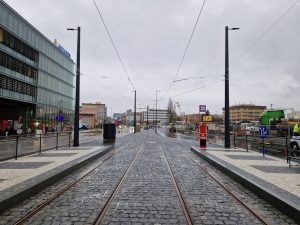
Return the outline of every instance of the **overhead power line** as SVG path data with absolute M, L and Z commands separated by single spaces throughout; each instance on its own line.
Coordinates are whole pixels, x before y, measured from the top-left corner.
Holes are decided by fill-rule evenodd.
M 260 41 L 273 27 L 287 15 L 300 1 L 300 0 L 298 0 L 294 3 L 278 17 L 264 32 L 260 35 L 258 37 L 243 53 L 238 56 L 236 60 L 234 60 L 234 62 L 229 66 L 233 66 L 235 64 L 245 55 Z
M 198 22 L 202 13 L 206 0 L 204 0 L 202 4 L 201 8 L 196 21 L 190 36 L 186 47 L 184 53 L 182 57 L 179 65 L 176 72 L 174 77 L 173 78 L 171 83 L 167 89 L 166 93 L 168 93 L 168 92 L 172 86 L 173 84 L 173 82 L 177 77 L 181 68 L 186 55 L 190 44 L 195 31 L 198 24 Z
M 95 1 L 96 0 L 93 0 L 94 4 L 96 8 L 100 18 L 103 24 L 108 35 L 110 40 L 117 55 L 122 66 L 125 73 L 127 77 L 128 82 L 129 82 L 134 90 L 136 90 L 136 89 L 127 71 L 122 59 L 116 46 L 108 29 L 105 22 L 99 9 Z

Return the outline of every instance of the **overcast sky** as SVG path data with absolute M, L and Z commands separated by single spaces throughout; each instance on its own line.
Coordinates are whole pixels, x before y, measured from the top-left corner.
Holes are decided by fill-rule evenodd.
M 199 104 L 205 104 L 212 113 L 221 113 L 224 102 L 224 86 L 225 26 L 241 28 L 238 30 L 229 32 L 230 75 L 230 105 L 252 103 L 277 108 L 293 108 L 300 110 L 299 102 L 300 96 L 300 3 L 296 4 L 284 17 L 268 30 L 273 23 L 287 10 L 300 0 L 207 0 L 204 7 L 185 58 L 176 78 L 176 73 L 202 5 L 203 0 L 95 0 L 100 10 L 130 77 L 137 91 L 137 107 L 155 106 L 156 90 L 158 90 L 159 108 L 166 108 L 169 96 L 181 105 L 181 111 L 188 113 L 197 112 Z M 77 37 L 75 32 L 65 31 L 69 27 L 81 26 L 81 102 L 101 102 L 107 104 L 109 116 L 111 112 L 123 112 L 127 109 L 133 108 L 134 100 L 133 88 L 126 75 L 101 21 L 93 0 L 4 0 L 50 40 L 57 39 L 62 46 L 71 53 L 72 60 L 76 61 L 76 43 Z M 172 83 L 173 79 L 177 80 L 190 78 L 185 80 Z M 267 30 L 263 37 L 258 39 Z

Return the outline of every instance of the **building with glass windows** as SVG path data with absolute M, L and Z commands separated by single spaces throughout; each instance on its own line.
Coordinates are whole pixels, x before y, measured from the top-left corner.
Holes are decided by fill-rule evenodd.
M 53 43 L 2 0 L 0 0 L 0 132 L 9 131 L 11 134 L 17 131 L 31 131 L 39 129 L 44 131 L 57 130 L 69 127 L 73 124 L 74 117 L 75 91 L 75 65 L 69 54 L 63 47 L 56 43 Z

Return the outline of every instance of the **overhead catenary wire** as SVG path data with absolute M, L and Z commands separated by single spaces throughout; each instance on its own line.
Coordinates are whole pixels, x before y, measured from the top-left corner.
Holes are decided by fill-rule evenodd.
M 105 22 L 99 9 L 95 1 L 96 0 L 93 0 L 93 2 L 97 10 L 99 16 L 105 28 L 106 32 L 108 35 L 110 40 L 117 55 L 120 62 L 125 73 L 127 77 L 128 82 L 129 82 L 133 89 L 136 90 L 136 89 L 127 71 L 123 61 L 116 46 L 108 29 Z
M 248 48 L 245 49 L 233 62 L 230 66 L 231 66 L 235 65 L 238 61 L 252 49 L 265 35 L 279 22 L 297 5 L 300 1 L 300 0 L 298 0 L 295 2 L 287 9 L 265 30 L 258 36 L 258 38 L 253 41 Z
M 184 92 L 171 96 L 169 96 L 170 98 L 180 96 L 194 92 L 198 91 L 198 90 L 208 87 L 216 85 L 222 82 L 224 82 L 224 79 L 221 80 L 223 81 L 215 82 L 212 84 L 208 85 L 204 85 L 198 88 L 194 89 Z
M 186 55 L 192 39 L 197 26 L 201 15 L 203 11 L 203 10 L 206 0 L 203 1 L 203 2 L 200 10 L 196 21 L 190 36 L 186 47 L 184 51 L 184 53 L 182 57 L 179 65 L 176 72 L 174 77 L 173 77 L 172 81 L 168 87 L 166 91 L 166 95 L 170 89 L 173 85 L 173 82 L 177 77 L 184 61 Z

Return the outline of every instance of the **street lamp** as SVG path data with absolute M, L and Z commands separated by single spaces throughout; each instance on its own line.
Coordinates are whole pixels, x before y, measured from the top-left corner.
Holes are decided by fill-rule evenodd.
M 136 133 L 136 90 L 134 92 L 135 94 L 134 97 L 135 95 L 134 100 L 134 133 Z
M 161 91 L 157 90 L 156 91 L 156 114 L 155 127 L 155 133 L 157 133 L 157 93 Z
M 78 29 L 72 28 L 67 28 L 67 30 L 71 30 L 72 31 L 77 30 L 77 59 L 76 66 L 77 64 L 76 75 L 76 88 L 75 105 L 75 109 L 74 128 L 74 141 L 73 146 L 79 146 L 79 113 L 80 95 L 80 27 L 76 28 Z
M 228 28 L 228 26 L 226 26 L 225 29 L 225 148 L 230 148 L 230 120 L 229 101 L 229 61 L 228 42 L 228 30 L 239 30 L 239 28 Z

